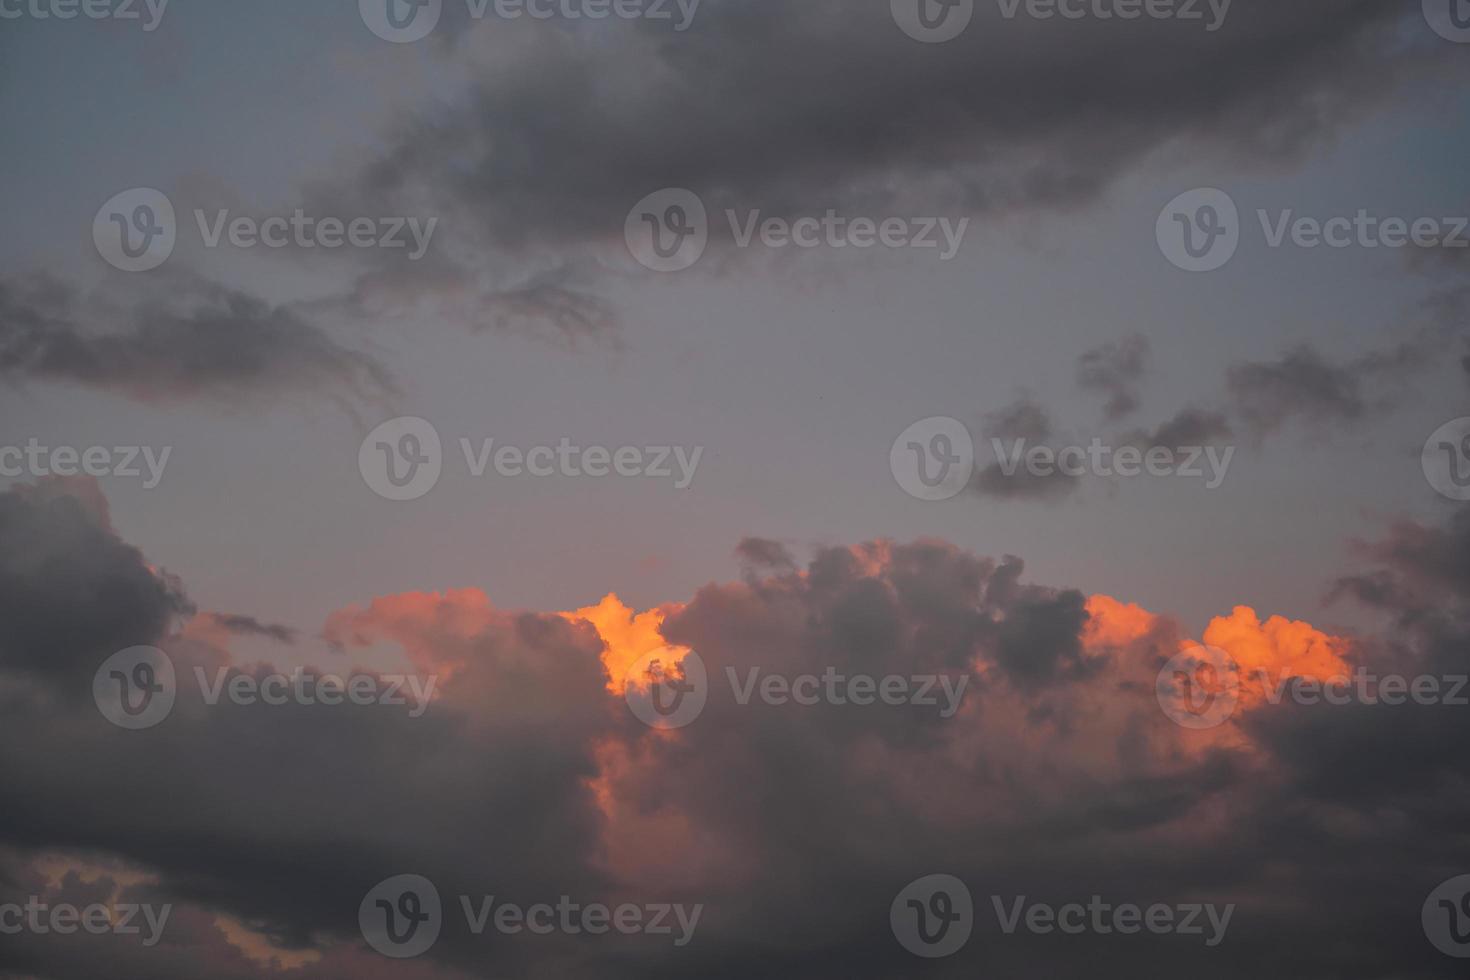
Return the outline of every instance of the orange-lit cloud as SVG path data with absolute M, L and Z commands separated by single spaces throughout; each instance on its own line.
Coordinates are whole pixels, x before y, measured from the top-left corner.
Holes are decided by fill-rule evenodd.
M 1313 678 L 1322 680 L 1349 675 L 1351 668 L 1344 658 L 1349 645 L 1346 640 L 1326 634 L 1307 623 L 1274 616 L 1263 622 L 1254 610 L 1245 606 L 1237 606 L 1230 615 L 1214 618 L 1204 632 L 1203 644 L 1221 649 L 1231 656 L 1239 667 L 1242 695 L 1247 705 L 1259 704 L 1265 699 L 1266 685 L 1291 678 Z
M 1101 647 L 1120 647 L 1144 638 L 1153 633 L 1160 626 L 1161 618 L 1138 605 L 1125 603 L 1105 595 L 1095 595 L 1088 598 L 1086 605 L 1089 618 L 1083 632 L 1083 644 L 1089 651 Z
M 335 612 L 328 619 L 323 634 L 328 641 L 344 647 L 366 647 L 383 640 L 399 644 L 417 669 L 437 673 L 447 680 L 465 666 L 471 649 L 464 643 L 488 628 L 506 613 L 497 611 L 483 590 L 468 588 L 438 593 L 410 592 L 376 598 L 365 607 L 357 606 Z
M 659 630 L 667 616 L 677 612 L 680 606 L 670 605 L 638 613 L 623 603 L 615 593 L 609 593 L 596 605 L 561 614 L 570 620 L 584 620 L 593 623 L 604 643 L 603 661 L 609 675 L 608 690 L 621 697 L 629 670 L 647 654 L 668 650 L 671 664 L 680 662 L 688 652 L 685 648 L 669 646 Z

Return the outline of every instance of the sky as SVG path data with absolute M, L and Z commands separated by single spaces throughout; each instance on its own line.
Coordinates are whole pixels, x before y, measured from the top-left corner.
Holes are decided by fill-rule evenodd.
M 0 622 L 0 781 L 0 976 L 116 977 L 937 976 L 1056 974 L 1430 978 L 1455 975 L 1470 946 L 1470 857 L 1458 682 L 1470 671 L 1470 172 L 1470 5 L 1463 0 L 683 0 L 0 1 Z M 653 928 L 513 930 L 474 910 L 495 903 L 669 906 L 670 937 Z M 156 942 L 6 915 L 31 902 L 171 909 Z M 1117 929 L 1114 914 L 1065 908 L 1199 905 L 1202 928 Z M 324 673 L 363 684 L 364 704 L 315 697 Z M 904 681 L 861 705 L 852 678 Z M 1422 683 L 1402 704 L 1377 686 L 1384 675 Z M 1340 704 L 1310 692 L 1369 673 Z

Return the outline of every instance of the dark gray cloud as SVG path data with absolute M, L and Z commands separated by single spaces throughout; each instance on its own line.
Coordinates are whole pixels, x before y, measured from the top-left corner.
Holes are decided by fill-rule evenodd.
M 125 292 L 83 295 L 73 286 L 46 276 L 23 280 L 0 279 L 0 376 L 14 382 L 43 381 L 79 384 L 112 391 L 140 401 L 167 403 L 196 398 L 258 402 L 285 394 L 328 397 L 348 406 L 367 400 L 380 400 L 394 390 L 389 372 L 372 357 L 341 346 L 322 329 L 292 310 L 190 275 L 157 273 L 145 287 L 134 286 Z
M 178 621 L 192 611 L 179 586 L 155 571 L 59 485 L 43 495 L 28 489 L 0 494 L 0 607 L 10 625 L 0 649 L 0 779 L 13 788 L 0 815 L 0 844 L 33 854 L 101 855 L 157 877 L 166 900 L 250 922 L 284 948 L 310 951 L 346 941 L 348 953 L 358 948 L 356 906 L 371 885 L 408 869 L 429 876 L 449 893 L 519 895 L 527 905 L 550 889 L 593 899 L 609 888 L 596 859 L 598 811 L 590 780 L 598 740 L 616 729 L 595 631 L 557 616 L 474 610 L 478 625 L 462 630 L 446 604 L 411 628 L 365 610 L 345 612 L 334 637 L 349 652 L 366 643 L 403 641 L 414 649 L 417 673 L 442 675 L 441 698 L 420 719 L 388 706 L 325 711 L 321 705 L 206 705 L 193 673 L 263 676 L 267 666 L 235 667 L 228 652 L 178 631 Z M 179 679 L 179 700 L 166 722 L 145 732 L 126 732 L 106 722 L 92 703 L 92 675 L 110 654 L 134 645 L 155 645 L 169 652 Z M 149 964 L 150 976 L 191 976 L 210 971 L 191 954 L 172 961 L 165 952 L 128 962 Z M 463 934 L 446 936 L 440 959 L 478 964 L 487 951 Z M 78 977 L 64 956 L 45 960 L 44 976 Z M 27 960 L 7 944 L 0 946 L 0 973 Z M 493 953 L 508 969 L 537 949 Z M 357 974 L 338 959 L 324 976 Z M 314 669 L 346 673 L 346 659 Z M 575 948 L 554 955 L 574 962 Z
M 1219 445 L 1223 441 L 1231 439 L 1234 434 L 1232 425 L 1222 413 L 1188 406 L 1150 432 L 1140 431 L 1132 435 L 1129 441 L 1136 445 L 1148 447 L 1165 447 L 1173 449 Z
M 1370 408 L 1368 396 L 1364 391 L 1364 365 L 1333 363 L 1311 347 L 1297 347 L 1274 361 L 1236 364 L 1229 369 L 1227 382 L 1236 411 L 1257 434 L 1273 433 L 1288 421 L 1299 418 L 1311 423 L 1349 423 L 1359 421 Z
M 1238 1 L 1224 30 L 1211 34 L 1151 20 L 1071 25 L 1065 30 L 1031 30 L 981 3 L 970 31 L 948 45 L 917 45 L 897 30 L 886 5 L 821 0 L 796 7 L 773 0 L 705 0 L 694 28 L 674 38 L 653 25 L 591 39 L 524 21 L 487 24 L 460 41 L 487 54 L 482 81 L 461 99 L 405 125 L 395 146 L 362 173 L 362 189 L 371 194 L 425 193 L 468 209 L 453 211 L 506 241 L 616 236 L 629 207 L 651 189 L 680 185 L 708 195 L 711 206 L 762 206 L 771 214 L 807 212 L 837 203 L 876 203 L 916 189 L 967 211 L 1021 204 L 1074 202 L 1095 191 L 1148 148 L 1177 135 L 1272 154 L 1290 151 L 1331 125 L 1335 113 L 1447 53 L 1430 34 L 1408 45 L 1390 43 L 1392 28 L 1410 13 L 1400 4 L 1378 0 L 1328 0 L 1310 7 Z M 1342 82 L 1350 65 L 1375 76 L 1374 86 Z M 1074 97 L 1079 84 L 1088 87 L 1085 106 Z
M 1358 543 L 1358 551 L 1382 567 L 1370 572 L 1342 577 L 1338 582 L 1336 591 L 1348 593 L 1376 607 L 1422 612 L 1448 598 L 1462 602 L 1470 593 L 1470 511 L 1459 509 L 1454 512 L 1442 528 L 1408 520 L 1394 524 L 1382 539 Z
M 1139 383 L 1143 377 L 1148 363 L 1150 348 L 1147 338 L 1136 334 L 1117 342 L 1111 342 L 1084 353 L 1079 359 L 1078 382 L 1082 389 L 1102 393 L 1107 399 L 1104 410 L 1105 421 L 1114 422 L 1133 413 L 1140 405 Z
M 785 545 L 781 542 L 759 538 L 745 538 L 737 545 L 736 554 L 747 575 L 753 576 L 774 571 L 791 572 L 797 568 L 796 560 Z
M 1463 283 L 1470 270 L 1464 249 L 1442 248 L 1416 250 L 1409 256 L 1408 267 L 1435 273 L 1430 289 L 1412 323 L 1391 325 L 1385 332 L 1393 339 L 1352 357 L 1333 357 L 1306 343 L 1292 348 L 1273 359 L 1235 363 L 1226 370 L 1229 415 L 1259 440 L 1272 435 L 1293 423 L 1302 423 L 1318 433 L 1355 425 L 1373 413 L 1391 410 L 1413 392 L 1417 382 L 1449 358 L 1460 359 L 1470 340 L 1465 318 L 1470 309 L 1470 287 Z
M 151 569 L 139 551 L 119 539 L 108 523 L 106 511 L 96 508 L 95 482 L 78 478 L 72 481 L 52 480 L 0 494 L 0 618 L 7 624 L 0 636 L 0 668 L 49 679 L 76 698 L 90 697 L 90 676 L 103 659 L 123 648 L 151 643 L 192 608 L 176 581 Z
M 702 196 L 717 249 L 731 237 L 723 211 L 760 209 L 764 216 L 821 215 L 830 207 L 855 215 L 971 215 L 1030 208 L 1066 208 L 1086 203 L 1150 151 L 1177 140 L 1209 153 L 1272 163 L 1294 158 L 1345 120 L 1413 79 L 1464 70 L 1414 12 L 1393 0 L 1323 0 L 1310 6 L 1237 0 L 1223 29 L 1210 33 L 1155 19 L 1076 23 L 1005 20 L 994 5 L 978 4 L 971 29 L 945 45 L 916 44 L 896 27 L 887 4 L 816 0 L 795 6 L 782 0 L 704 0 L 693 27 L 678 35 L 649 22 L 594 31 L 526 20 L 446 25 L 442 53 L 464 65 L 472 80 L 465 90 L 406 119 L 389 137 L 387 149 L 350 179 L 312 190 L 337 213 L 376 213 L 385 206 L 445 217 L 443 234 L 458 243 L 429 262 L 392 269 L 393 287 L 404 299 L 435 299 L 446 275 L 488 303 L 471 321 L 498 323 L 508 308 L 549 322 L 549 336 L 608 332 L 616 323 L 583 291 L 571 305 L 557 290 L 517 291 L 517 284 L 572 261 L 589 269 L 627 267 L 621 232 L 630 207 L 654 190 L 682 186 Z
M 278 624 L 264 623 L 255 617 L 241 614 L 212 614 L 211 620 L 226 630 L 239 635 L 264 637 L 280 643 L 289 644 L 294 643 L 298 636 L 298 631 L 286 626 Z
M 1247 744 L 1184 732 L 1154 702 L 1153 677 L 1184 637 L 1165 617 L 1134 630 L 1095 616 L 1078 592 L 1026 582 L 1019 559 L 984 560 L 940 541 L 819 548 L 804 569 L 770 541 L 749 540 L 739 552 L 772 570 L 704 588 L 665 622 L 664 636 L 699 651 L 714 683 L 705 713 L 675 736 L 642 727 L 607 688 L 595 632 L 557 616 L 500 611 L 470 594 L 392 597 L 335 615 L 326 631 L 343 652 L 399 644 L 418 670 L 443 674 L 443 696 L 421 720 L 394 711 L 208 706 L 183 692 L 168 721 L 143 733 L 114 729 L 72 692 L 90 673 L 46 668 L 8 651 L 0 663 L 0 776 L 9 791 L 0 815 L 0 900 L 34 894 L 84 903 L 132 873 L 125 896 L 177 903 L 178 927 L 156 951 L 35 935 L 0 946 L 0 971 L 81 980 L 105 956 L 117 976 L 449 977 L 509 973 L 615 977 L 896 976 L 917 963 L 888 935 L 887 905 L 907 881 L 942 870 L 970 883 L 982 920 L 963 954 L 927 969 L 940 977 L 1080 972 L 1105 958 L 1117 976 L 1160 970 L 1224 980 L 1294 948 L 1293 975 L 1434 978 L 1455 975 L 1419 933 L 1418 906 L 1430 889 L 1470 861 L 1454 830 L 1463 817 L 1460 716 L 1260 709 L 1238 720 Z M 166 646 L 180 670 L 232 668 L 229 653 L 171 631 L 181 596 L 106 528 L 92 500 L 66 504 L 66 484 L 0 495 L 0 536 L 36 526 L 51 543 L 23 539 L 0 583 L 0 604 L 32 634 L 63 637 L 83 604 L 46 598 L 73 590 L 133 610 L 92 617 L 85 658 L 45 645 L 61 663 L 100 660 L 113 645 L 152 641 Z M 367 952 L 356 935 L 356 904 L 377 880 L 406 871 L 428 875 L 446 896 L 491 894 L 522 903 L 568 896 L 705 903 L 699 935 L 688 948 L 561 937 L 473 939 L 454 920 L 428 956 L 402 967 Z M 1232 932 L 1216 950 L 1181 938 L 1000 935 L 987 907 L 992 893 L 1059 901 L 1238 902 Z M 737 703 L 725 672 L 824 673 L 937 674 L 968 685 L 951 719 L 931 708 Z M 1360 645 L 1379 665 L 1464 664 L 1463 591 L 1445 619 Z M 246 959 L 215 922 L 220 913 L 318 961 L 290 974 Z M 1461 590 L 1461 576 L 1436 558 L 1455 544 L 1426 528 L 1430 541 L 1393 547 L 1391 575 L 1421 574 Z M 42 880 L 31 861 L 41 853 L 107 869 L 103 879 Z M 82 552 L 115 557 L 79 568 Z
M 617 328 L 616 313 L 608 303 L 594 296 L 574 290 L 544 276 L 528 284 L 505 290 L 486 298 L 488 328 L 507 333 L 520 333 L 535 337 L 549 336 L 563 346 L 574 347 L 581 341 L 605 338 Z
M 1055 501 L 1067 497 L 1081 485 L 1081 479 L 1055 469 L 1046 476 L 1033 472 L 1024 464 L 1024 451 L 1046 444 L 1053 432 L 1053 424 L 1048 410 L 1027 393 L 1019 397 L 1009 405 L 985 416 L 982 434 L 988 445 L 976 449 L 988 449 L 995 459 L 977 470 L 971 486 L 980 496 L 1004 500 Z M 1016 457 L 1017 448 L 1022 450 L 1022 456 Z M 1021 463 L 1012 469 L 1013 462 Z
M 1463 324 L 1445 324 L 1399 332 L 1403 339 L 1348 359 L 1333 359 L 1310 345 L 1299 345 L 1273 360 L 1237 363 L 1227 368 L 1226 381 L 1232 414 L 1259 438 L 1273 434 L 1295 421 L 1320 431 L 1358 423 L 1372 413 L 1393 409 L 1411 389 L 1413 380 L 1459 344 L 1465 343 Z

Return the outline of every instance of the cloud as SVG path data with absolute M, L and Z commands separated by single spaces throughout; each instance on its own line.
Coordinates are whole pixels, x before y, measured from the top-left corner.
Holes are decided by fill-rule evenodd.
M 1467 339 L 1462 323 L 1440 316 L 1440 322 L 1408 330 L 1396 330 L 1399 340 L 1348 359 L 1333 360 L 1310 345 L 1298 345 L 1273 360 L 1234 363 L 1226 371 L 1231 414 L 1260 439 L 1275 433 L 1291 423 L 1300 422 L 1318 431 L 1356 425 L 1372 412 L 1392 410 L 1411 389 L 1414 381 L 1458 344 L 1463 345 Z
M 1237 364 L 1229 369 L 1228 383 L 1237 411 L 1256 432 L 1271 433 L 1290 420 L 1299 417 L 1315 423 L 1350 423 L 1361 419 L 1369 407 L 1363 388 L 1362 366 L 1332 364 L 1310 347 L 1298 347 L 1275 361 Z
M 90 676 L 103 659 L 123 648 L 152 642 L 193 609 L 176 580 L 150 567 L 137 549 L 120 540 L 95 502 L 101 495 L 91 477 L 47 482 L 0 493 L 0 617 L 8 624 L 0 637 L 0 668 L 45 679 L 77 698 L 90 697 Z
M 616 31 L 545 30 L 524 20 L 483 25 L 463 35 L 457 50 L 476 71 L 475 83 L 460 99 L 404 125 L 394 146 L 360 176 L 366 190 L 387 194 L 410 191 L 468 207 L 460 213 L 505 240 L 579 239 L 617 233 L 631 204 L 658 186 L 683 186 L 711 195 L 711 205 L 761 206 L 774 214 L 804 212 L 841 198 L 874 202 L 917 188 L 936 190 L 967 210 L 1014 204 L 1059 203 L 1085 198 L 1146 149 L 1178 135 L 1274 155 L 1301 145 L 1333 123 L 1335 114 L 1427 64 L 1453 64 L 1425 30 L 1420 45 L 1392 45 L 1389 35 L 1404 13 L 1390 4 L 1334 0 L 1311 10 L 1260 4 L 1237 4 L 1228 29 L 1212 35 L 1148 21 L 1078 25 L 1069 31 L 1038 31 L 982 13 L 968 33 L 943 47 L 918 45 L 901 35 L 883 4 L 855 9 L 836 0 L 802 4 L 705 0 L 696 27 L 674 38 L 652 25 Z M 1375 76 L 1378 84 L 1342 84 L 1344 60 Z M 1017 78 L 1054 78 L 1047 86 L 1012 84 Z M 1089 86 L 1085 108 L 1073 96 L 1077 84 Z
M 114 535 L 95 506 L 58 484 L 0 493 L 7 572 L 0 574 L 0 607 L 21 638 L 0 646 L 0 778 L 10 791 L 0 817 L 0 900 L 33 893 L 78 900 L 119 889 L 139 900 L 177 903 L 178 926 L 155 952 L 28 936 L 0 947 L 0 970 L 61 978 L 90 976 L 105 955 L 119 976 L 468 976 L 491 972 L 618 977 L 903 974 L 913 963 L 887 932 L 887 905 L 906 882 L 941 869 L 970 883 L 984 911 L 992 894 L 1045 896 L 1048 901 L 1237 902 L 1236 924 L 1220 948 L 1095 936 L 1061 944 L 981 927 L 964 955 L 937 974 L 1078 972 L 1107 952 L 1111 971 L 1235 976 L 1289 942 L 1298 977 L 1447 975 L 1420 933 L 1417 910 L 1427 892 L 1470 858 L 1451 831 L 1463 817 L 1463 713 L 1308 709 L 1253 700 L 1216 732 L 1188 732 L 1168 720 L 1155 701 L 1155 675 L 1190 639 L 1179 623 L 1136 604 L 1029 581 L 1020 558 L 984 559 L 940 540 L 817 548 L 804 565 L 759 538 L 741 545 L 746 577 L 705 586 L 687 601 L 639 612 L 610 595 L 596 606 L 557 614 L 500 609 L 477 589 L 382 596 L 329 617 L 324 668 L 341 673 L 354 658 L 393 650 L 412 671 L 441 677 L 439 695 L 423 718 L 375 707 L 206 705 L 189 687 L 194 668 L 242 675 L 228 644 L 238 633 L 187 634 L 184 592 Z M 1422 618 L 1383 637 L 1336 636 L 1303 622 L 1239 608 L 1211 623 L 1203 635 L 1246 663 L 1313 677 L 1350 663 L 1463 670 L 1469 634 L 1460 577 L 1438 557 L 1454 549 L 1454 528 L 1394 539 L 1387 575 L 1427 577 L 1457 591 L 1434 622 Z M 502 901 L 670 901 L 706 906 L 695 942 L 675 953 L 649 937 L 469 936 L 459 919 L 457 896 L 488 894 Z M 356 905 L 378 880 L 409 871 L 434 880 L 453 914 L 438 944 L 403 975 L 366 949 L 357 934 Z M 951 717 L 924 705 L 739 703 L 728 676 L 826 674 L 936 676 L 967 683 Z M 142 641 L 165 647 L 185 680 L 172 716 L 148 732 L 125 732 L 104 722 L 89 701 L 91 670 L 114 649 Z M 713 683 L 703 715 L 676 733 L 651 730 L 632 717 L 612 680 L 637 654 L 665 647 L 698 651 Z M 271 949 L 301 966 L 290 972 L 267 965 Z M 102 864 L 99 874 L 53 874 Z
M 231 634 L 266 638 L 282 644 L 291 644 L 297 641 L 298 631 L 284 625 L 264 623 L 255 617 L 241 614 L 212 613 L 206 615 L 213 625 Z
M 520 20 L 447 24 L 439 53 L 463 87 L 406 117 L 386 134 L 384 151 L 350 175 L 310 191 L 329 213 L 399 212 L 444 217 L 433 261 L 394 266 L 389 287 L 375 269 L 362 276 L 368 290 L 392 289 L 400 303 L 438 303 L 446 280 L 456 283 L 456 300 L 479 300 L 484 310 L 464 318 L 472 323 L 544 322 L 547 336 L 611 334 L 617 321 L 585 291 L 574 300 L 556 289 L 525 286 L 572 264 L 592 281 L 633 270 L 622 241 L 623 222 L 634 203 L 661 188 L 689 188 L 705 201 L 716 251 L 730 245 L 725 209 L 790 218 L 838 209 L 850 215 L 971 215 L 1084 205 L 1154 150 L 1177 147 L 1271 164 L 1296 158 L 1348 118 L 1416 79 L 1445 77 L 1464 69 L 1420 21 L 1416 32 L 1400 31 L 1408 13 L 1394 3 L 1330 0 L 1312 6 L 1238 2 L 1225 28 L 1212 33 L 1148 19 L 1067 24 L 1063 30 L 1037 30 L 981 5 L 970 31 L 946 45 L 918 45 L 898 30 L 885 3 L 853 5 L 842 0 L 704 0 L 692 28 L 675 36 L 656 23 L 591 27 Z
M 1378 569 L 1339 578 L 1333 596 L 1350 595 L 1370 605 L 1412 613 L 1422 613 L 1441 606 L 1445 600 L 1461 600 L 1470 593 L 1470 511 L 1456 510 L 1443 528 L 1412 521 L 1402 521 L 1393 525 L 1381 540 L 1357 542 L 1358 553 L 1381 565 Z
M 1078 369 L 1078 383 L 1085 390 L 1099 392 L 1107 396 L 1104 415 L 1106 421 L 1114 422 L 1131 414 L 1139 408 L 1140 400 L 1138 385 L 1145 372 L 1150 352 L 1149 341 L 1141 335 L 1134 334 L 1119 342 L 1106 344 L 1080 355 Z
M 75 287 L 45 275 L 24 280 L 0 279 L 0 375 L 12 380 L 72 383 L 114 392 L 137 401 L 166 404 L 192 399 L 258 403 L 283 394 L 324 395 L 349 408 L 365 400 L 380 400 L 394 390 L 389 372 L 371 356 L 344 348 L 318 327 L 291 310 L 187 274 L 176 274 L 153 281 L 164 288 L 81 294 Z
M 1066 497 L 1080 487 L 1081 479 L 1055 468 L 1047 475 L 1039 475 L 1023 464 L 1008 473 L 1009 461 L 1003 466 L 1001 456 L 1013 455 L 1017 447 L 1026 450 L 1046 443 L 1053 431 L 1052 420 L 1047 410 L 1028 393 L 1019 397 L 1009 405 L 985 417 L 983 433 L 997 454 L 996 459 L 978 470 L 972 482 L 975 491 L 983 497 L 1005 500 L 1058 500 Z
M 1163 423 L 1152 432 L 1136 431 L 1128 440 L 1134 444 L 1146 447 L 1167 447 L 1173 449 L 1185 447 L 1211 446 L 1232 438 L 1234 434 L 1232 423 L 1221 413 L 1188 406 Z

